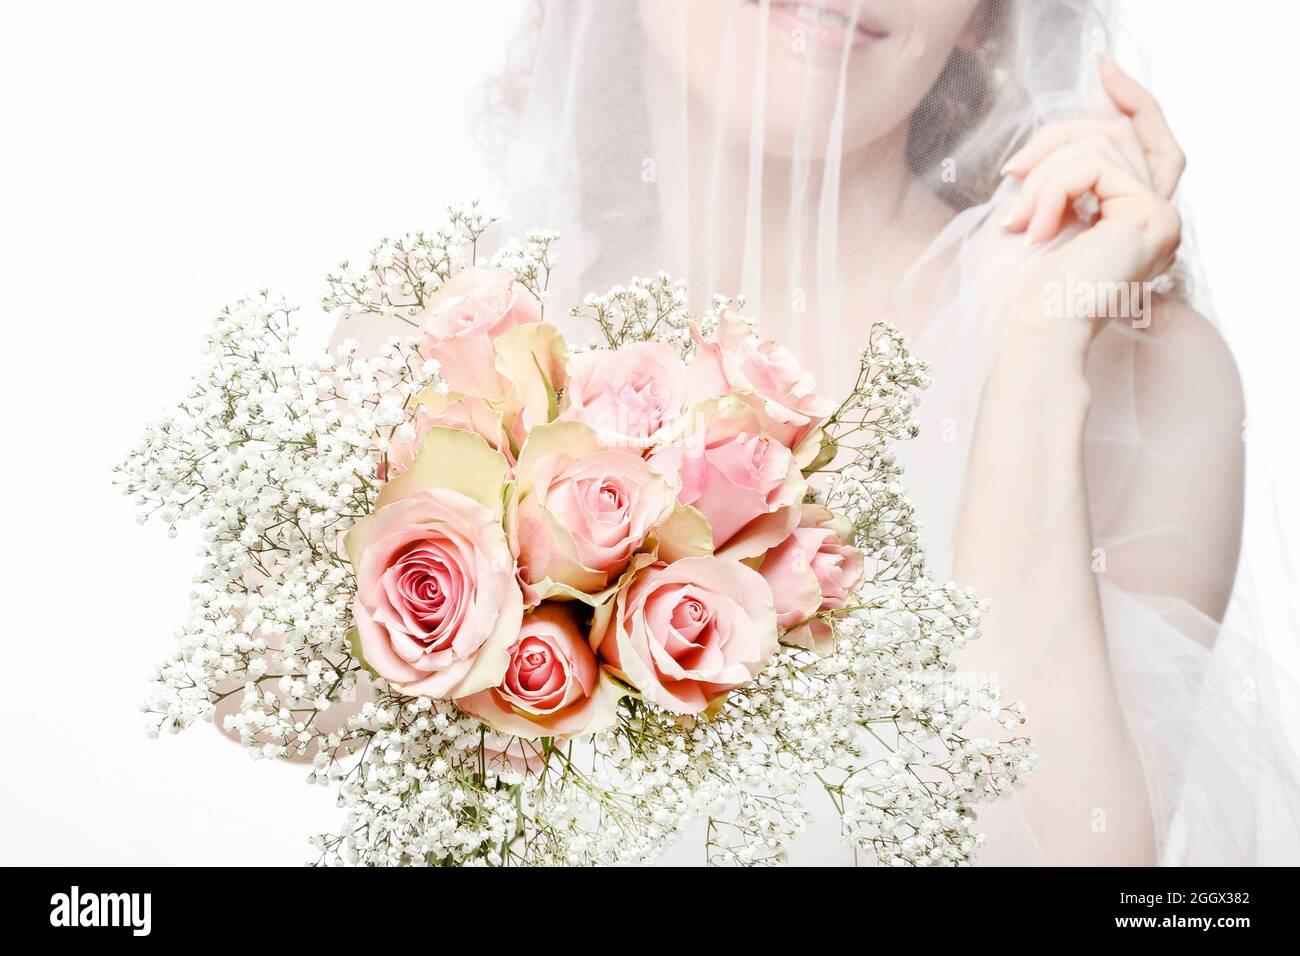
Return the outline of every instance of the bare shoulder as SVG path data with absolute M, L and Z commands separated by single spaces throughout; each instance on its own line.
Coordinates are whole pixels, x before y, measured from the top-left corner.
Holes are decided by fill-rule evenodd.
M 1233 380 L 1237 379 L 1236 365 L 1229 347 L 1214 323 L 1207 317 L 1181 298 L 1169 296 L 1159 296 L 1154 302 L 1151 325 L 1149 332 L 1158 339 L 1188 349 L 1190 355 L 1203 359 Z
M 1149 327 L 1140 331 L 1135 357 L 1134 381 L 1137 401 L 1146 421 L 1178 427 L 1185 435 L 1188 428 L 1212 434 L 1229 434 L 1238 442 L 1245 413 L 1241 378 L 1231 350 L 1214 323 L 1183 300 L 1173 297 L 1161 297 L 1154 303 Z

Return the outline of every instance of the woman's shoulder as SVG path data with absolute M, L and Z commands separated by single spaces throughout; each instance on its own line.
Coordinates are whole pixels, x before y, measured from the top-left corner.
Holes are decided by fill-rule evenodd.
M 1152 305 L 1149 332 L 1159 341 L 1173 347 L 1184 349 L 1189 356 L 1201 359 L 1224 375 L 1237 376 L 1236 364 L 1229 346 L 1215 323 L 1180 296 L 1164 295 L 1156 297 Z
M 1182 298 L 1162 295 L 1153 302 L 1148 313 L 1135 320 L 1112 321 L 1096 339 L 1088 357 L 1088 378 L 1092 393 L 1094 426 L 1111 428 L 1118 423 L 1137 432 L 1146 446 L 1161 448 L 1163 457 L 1194 458 L 1208 455 L 1225 460 L 1238 457 L 1246 414 L 1242 383 L 1233 353 L 1215 323 Z
M 1177 423 L 1183 427 L 1200 420 L 1207 427 L 1239 431 L 1244 417 L 1244 399 L 1240 374 L 1232 351 L 1215 323 L 1182 298 L 1174 296 L 1160 296 L 1152 303 L 1148 326 L 1136 330 L 1134 385 L 1137 401 L 1148 417 Z

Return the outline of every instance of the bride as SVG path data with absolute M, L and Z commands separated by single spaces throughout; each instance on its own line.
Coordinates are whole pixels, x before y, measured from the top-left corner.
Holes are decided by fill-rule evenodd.
M 511 64 L 487 89 L 480 131 L 507 184 L 508 226 L 540 223 L 561 230 L 569 288 L 552 290 L 556 303 L 664 266 L 699 295 L 740 292 L 764 332 L 794 345 L 830 395 L 846 387 L 871 323 L 884 318 L 908 332 L 914 352 L 932 362 L 934 385 L 922 401 L 922 436 L 905 451 L 906 482 L 925 529 L 934 576 L 972 586 L 994 607 L 964 666 L 1000 678 L 1005 694 L 1025 700 L 1041 766 L 1010 808 L 982 815 L 987 862 L 1125 864 L 1295 861 L 1300 849 L 1294 762 L 1272 706 L 1276 668 L 1229 615 L 1241 543 L 1244 481 L 1242 392 L 1233 359 L 1212 322 L 1194 307 L 1193 264 L 1178 258 L 1181 224 L 1174 197 L 1185 160 L 1153 96 L 1101 53 L 1112 39 L 1105 12 L 1091 0 L 640 0 L 598 3 L 546 0 L 510 48 Z M 807 835 L 795 858 L 831 859 L 837 842 L 834 824 Z M 345 326 L 336 335 L 375 342 L 393 330 Z

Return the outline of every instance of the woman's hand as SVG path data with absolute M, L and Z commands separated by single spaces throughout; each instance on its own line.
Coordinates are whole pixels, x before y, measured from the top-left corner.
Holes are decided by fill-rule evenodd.
M 1137 318 L 1141 316 L 1107 314 L 1114 283 L 1137 284 L 1142 310 L 1150 309 L 1145 284 L 1170 269 L 1182 234 L 1180 217 L 1170 200 L 1186 161 L 1154 97 L 1107 58 L 1100 63 L 1103 85 L 1120 116 L 1047 124 L 1007 161 L 1003 171 L 1023 183 L 1005 221 L 1006 230 L 1025 233 L 1030 243 L 1043 244 L 1057 236 L 1070 218 L 1075 201 L 1091 193 L 1098 200 L 1097 217 L 1086 229 L 1042 257 L 1025 287 L 1023 316 L 1031 322 L 1059 317 L 1043 315 L 1048 283 L 1093 284 L 1091 300 L 1098 306 L 1094 315 L 1069 314 L 1084 319 Z M 1078 322 L 1071 340 L 1085 349 L 1101 322 Z M 1120 300 L 1133 302 L 1127 294 Z

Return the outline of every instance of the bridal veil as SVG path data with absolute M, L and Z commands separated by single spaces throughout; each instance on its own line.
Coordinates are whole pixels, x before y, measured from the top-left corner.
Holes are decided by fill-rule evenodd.
M 1108 11 L 1090 0 L 965 0 L 946 4 L 887 0 L 809 0 L 798 18 L 775 0 L 546 0 L 530 9 L 514 39 L 500 38 L 506 63 L 485 86 L 474 116 L 489 162 L 499 165 L 509 235 L 538 224 L 561 231 L 564 286 L 551 289 L 555 321 L 581 291 L 604 289 L 661 268 L 686 281 L 699 308 L 712 293 L 741 294 L 764 331 L 796 347 L 831 395 L 843 387 L 872 321 L 886 320 L 910 333 L 914 353 L 932 362 L 934 385 L 921 401 L 921 436 L 903 451 L 906 485 L 918 508 L 936 578 L 948 578 L 974 413 L 986 374 L 1006 332 L 1002 306 L 1009 280 L 1036 253 L 1000 229 L 997 211 L 1015 185 L 998 174 L 1009 154 L 1040 124 L 1102 109 L 1094 62 L 1123 38 Z M 1297 636 L 1263 628 L 1248 574 L 1242 572 L 1224 623 L 1170 593 L 1127 591 L 1104 573 L 1104 554 L 1153 536 L 1182 535 L 1185 549 L 1202 547 L 1191 528 L 1172 527 L 1157 505 L 1133 509 L 1126 480 L 1136 461 L 1176 460 L 1195 431 L 1154 433 L 1136 396 L 1135 371 L 1157 365 L 1174 374 L 1195 374 L 1137 323 L 1111 322 L 1089 360 L 1095 398 L 1085 439 L 1097 578 L 1114 678 L 1144 769 L 1160 861 L 1173 864 L 1294 862 L 1300 852 L 1300 785 L 1286 707 L 1296 697 L 1275 650 Z M 1023 819 L 994 829 L 990 860 L 1047 863 Z M 1193 257 L 1183 255 L 1165 291 L 1208 313 Z M 884 37 L 907 45 L 884 66 L 859 51 Z M 857 30 L 833 29 L 847 19 Z

